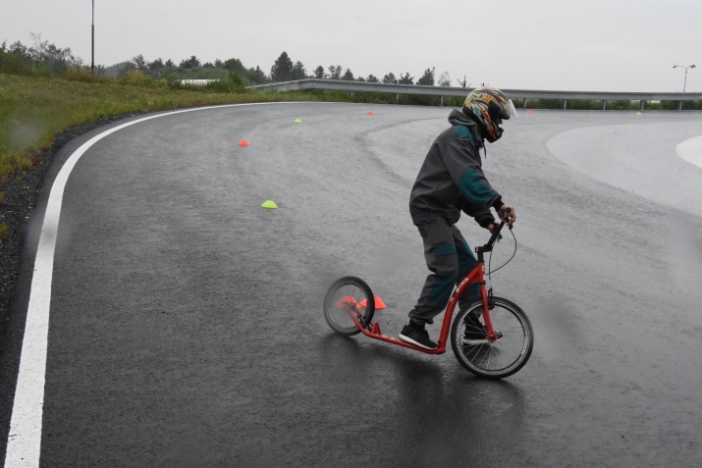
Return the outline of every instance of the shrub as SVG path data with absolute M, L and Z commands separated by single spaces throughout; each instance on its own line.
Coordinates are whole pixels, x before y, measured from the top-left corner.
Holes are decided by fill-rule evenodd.
M 154 80 L 148 76 L 141 72 L 137 70 L 129 70 L 121 78 L 117 79 L 120 84 L 137 86 L 141 86 L 143 87 L 152 85 Z
M 204 88 L 211 91 L 231 93 L 241 93 L 246 91 L 244 80 L 240 73 L 236 71 L 230 71 L 225 79 L 221 79 L 213 81 L 204 86 Z
M 602 104 L 601 101 L 593 100 L 569 100 L 567 104 L 567 109 L 582 110 L 597 110 L 602 108 Z
M 639 103 L 628 100 L 617 100 L 615 101 L 609 101 L 607 104 L 607 108 L 613 110 L 634 110 L 638 109 Z

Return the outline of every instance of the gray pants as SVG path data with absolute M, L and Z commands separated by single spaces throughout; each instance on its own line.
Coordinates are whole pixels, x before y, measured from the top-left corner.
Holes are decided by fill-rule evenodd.
M 427 277 L 420 296 L 415 307 L 409 314 L 410 320 L 419 324 L 433 324 L 433 318 L 442 312 L 447 305 L 454 287 L 470 272 L 477 263 L 476 259 L 471 250 L 458 228 L 454 225 L 449 225 L 444 218 L 437 216 L 428 218 L 417 224 L 424 246 L 424 253 L 427 266 L 431 272 Z M 463 308 L 478 299 L 480 294 L 480 288 L 478 284 L 471 284 L 459 301 L 459 307 Z

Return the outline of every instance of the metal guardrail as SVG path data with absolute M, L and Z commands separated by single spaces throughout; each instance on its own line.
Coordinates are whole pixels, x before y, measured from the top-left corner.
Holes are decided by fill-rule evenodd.
M 304 79 L 300 80 L 281 82 L 250 86 L 249 89 L 269 90 L 275 89 L 280 91 L 317 89 L 330 90 L 338 90 L 350 92 L 375 92 L 396 94 L 396 98 L 401 94 L 430 95 L 442 97 L 442 105 L 444 96 L 465 96 L 472 88 L 443 87 L 439 86 L 375 83 L 353 81 L 322 79 Z M 642 109 L 645 101 L 678 101 L 680 110 L 683 101 L 702 100 L 702 93 L 659 92 L 655 93 L 645 92 L 603 92 L 507 89 L 501 89 L 509 98 L 523 98 L 525 108 L 528 99 L 564 99 L 564 110 L 568 100 L 597 100 L 602 101 L 604 111 L 607 101 L 629 100 L 634 101 L 641 101 Z

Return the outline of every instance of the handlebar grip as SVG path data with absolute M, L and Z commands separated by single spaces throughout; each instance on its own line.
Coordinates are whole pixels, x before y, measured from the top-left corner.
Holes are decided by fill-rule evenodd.
M 509 215 L 512 211 L 509 207 L 505 209 L 505 215 Z M 508 216 L 505 218 L 511 221 L 511 217 L 509 216 Z M 509 227 L 510 231 L 512 229 L 512 225 L 510 223 Z

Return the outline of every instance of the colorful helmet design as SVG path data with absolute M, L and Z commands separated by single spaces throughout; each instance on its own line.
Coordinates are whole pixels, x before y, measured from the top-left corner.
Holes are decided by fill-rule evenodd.
M 471 112 L 475 115 L 486 131 L 484 137 L 491 143 L 497 140 L 502 136 L 503 130 L 500 126 L 503 120 L 510 119 L 512 116 L 517 117 L 517 112 L 511 100 L 507 98 L 505 94 L 497 88 L 487 87 L 483 87 L 475 89 L 469 93 L 464 103 L 463 111 L 467 114 Z

